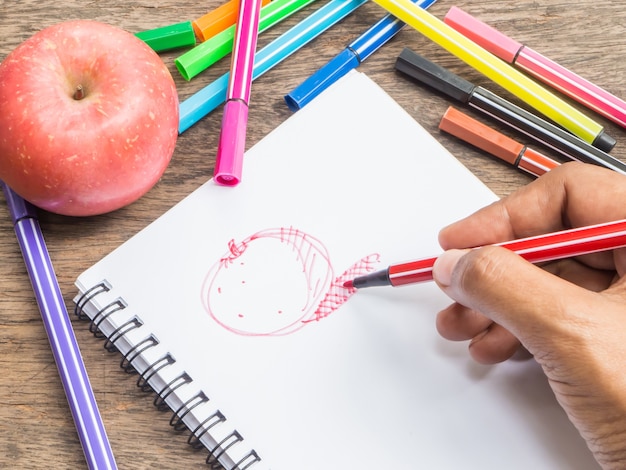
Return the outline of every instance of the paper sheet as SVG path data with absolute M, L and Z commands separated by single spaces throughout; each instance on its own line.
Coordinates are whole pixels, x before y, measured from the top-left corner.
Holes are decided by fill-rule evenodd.
M 495 196 L 366 75 L 352 71 L 246 153 L 242 183 L 236 187 L 221 187 L 209 182 L 80 277 L 77 284 L 86 288 L 106 278 L 114 289 L 94 299 L 92 313 L 121 295 L 129 307 L 110 316 L 110 331 L 135 314 L 145 324 L 123 336 L 119 349 L 126 349 L 153 333 L 160 343 L 136 359 L 139 371 L 169 351 L 177 361 L 154 379 L 157 389 L 184 370 L 194 381 L 181 389 L 173 407 L 200 390 L 211 400 L 189 413 L 192 427 L 218 408 L 228 420 L 212 429 L 216 440 L 235 427 L 245 440 L 231 448 L 235 462 L 239 451 L 254 448 L 263 459 L 252 470 L 367 469 L 588 469 L 597 467 L 585 444 L 557 404 L 539 367 L 532 361 L 512 361 L 492 367 L 480 366 L 469 360 L 465 344 L 447 342 L 437 335 L 434 325 L 435 313 L 450 302 L 432 282 L 401 288 L 370 288 L 351 296 L 340 288 L 342 278 L 395 263 L 440 253 L 436 235 L 441 227 L 495 200 Z

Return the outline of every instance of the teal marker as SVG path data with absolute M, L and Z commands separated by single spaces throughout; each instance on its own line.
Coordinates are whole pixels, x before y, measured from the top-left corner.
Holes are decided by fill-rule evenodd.
M 366 2 L 368 0 L 331 0 L 308 17 L 257 52 L 254 63 L 253 74 L 253 81 L 259 77 L 348 15 Z M 180 104 L 179 129 L 179 135 L 226 101 L 229 73 L 226 73 L 185 100 Z
M 235 30 L 235 24 L 212 37 L 175 59 L 174 63 L 182 76 L 188 81 L 227 55 L 232 52 Z M 273 0 L 261 9 L 259 24 L 259 32 L 260 34 L 316 0 Z

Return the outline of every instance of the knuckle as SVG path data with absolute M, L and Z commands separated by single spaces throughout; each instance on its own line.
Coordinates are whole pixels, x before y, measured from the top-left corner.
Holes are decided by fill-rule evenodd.
M 503 248 L 500 248 L 487 246 L 470 251 L 462 260 L 463 265 L 462 269 L 458 270 L 459 277 L 457 281 L 461 288 L 470 295 L 483 286 L 490 285 L 501 282 L 503 276 L 505 263 L 503 259 Z

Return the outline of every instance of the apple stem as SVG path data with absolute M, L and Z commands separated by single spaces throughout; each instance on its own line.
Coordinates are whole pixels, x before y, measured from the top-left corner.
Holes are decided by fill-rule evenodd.
M 83 86 L 79 84 L 76 88 L 73 98 L 76 100 L 82 100 L 85 96 L 84 88 Z

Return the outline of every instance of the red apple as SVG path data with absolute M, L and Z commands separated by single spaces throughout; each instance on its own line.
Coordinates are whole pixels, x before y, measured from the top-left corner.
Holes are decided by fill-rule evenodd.
M 83 216 L 105 213 L 127 205 L 145 194 L 161 177 L 172 156 L 178 133 L 178 97 L 172 76 L 160 57 L 142 41 L 126 31 L 113 26 L 93 21 L 79 20 L 61 23 L 42 30 L 16 48 L 0 65 L 0 178 L 22 197 L 39 207 L 62 215 Z

